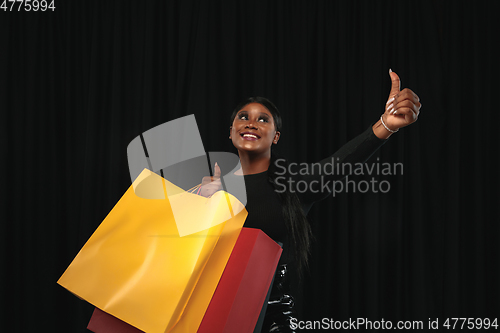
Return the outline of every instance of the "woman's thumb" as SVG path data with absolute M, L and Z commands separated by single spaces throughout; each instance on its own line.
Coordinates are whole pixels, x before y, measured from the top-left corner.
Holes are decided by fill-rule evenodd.
M 398 93 L 400 92 L 400 88 L 401 84 L 399 76 L 394 72 L 390 69 L 389 70 L 389 74 L 392 82 L 391 89 L 389 96 L 389 98 L 394 96 Z
M 214 177 L 216 178 L 220 178 L 221 174 L 221 170 L 217 163 L 217 161 L 214 166 Z

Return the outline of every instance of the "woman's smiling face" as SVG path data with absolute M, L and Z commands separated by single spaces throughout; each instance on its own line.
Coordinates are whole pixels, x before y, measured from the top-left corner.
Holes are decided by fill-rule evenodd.
M 230 133 L 230 137 L 234 145 L 238 151 L 245 151 L 257 154 L 268 153 L 272 144 L 277 144 L 280 134 L 276 129 L 273 117 L 270 111 L 260 103 L 249 103 L 237 112 L 232 124 Z

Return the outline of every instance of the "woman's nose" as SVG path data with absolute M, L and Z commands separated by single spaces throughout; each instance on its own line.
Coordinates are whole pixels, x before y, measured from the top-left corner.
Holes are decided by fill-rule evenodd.
M 246 126 L 246 128 L 250 128 L 257 129 L 257 127 L 255 126 L 253 121 L 249 121 Z

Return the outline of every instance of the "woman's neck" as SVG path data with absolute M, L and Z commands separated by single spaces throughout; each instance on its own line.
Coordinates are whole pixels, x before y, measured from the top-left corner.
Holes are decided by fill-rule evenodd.
M 247 152 L 239 152 L 239 156 L 243 175 L 255 174 L 264 172 L 268 170 L 270 163 L 270 153 L 256 155 L 252 154 L 248 154 Z

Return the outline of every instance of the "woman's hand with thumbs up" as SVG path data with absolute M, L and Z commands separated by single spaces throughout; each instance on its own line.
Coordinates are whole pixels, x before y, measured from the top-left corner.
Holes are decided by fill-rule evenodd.
M 380 138 L 385 139 L 400 128 L 410 125 L 417 120 L 420 111 L 421 105 L 419 98 L 412 90 L 407 88 L 400 90 L 401 82 L 399 77 L 396 73 L 389 70 L 389 74 L 391 78 L 392 84 L 385 111 L 381 118 L 373 127 L 374 133 Z
M 199 194 L 205 197 L 209 197 L 215 193 L 216 192 L 222 189 L 221 179 L 220 181 L 221 172 L 220 168 L 217 163 L 215 163 L 214 170 L 214 176 L 212 177 L 209 176 L 203 177 L 200 189 Z

